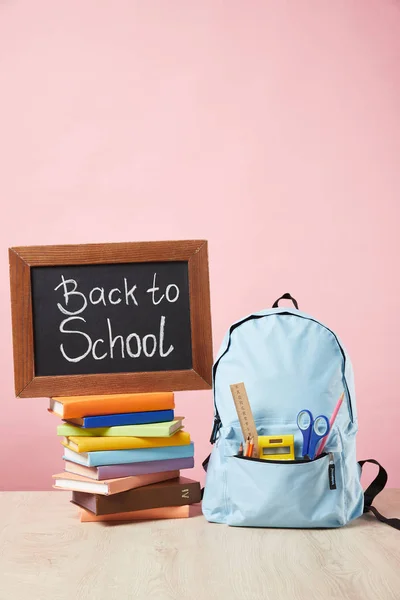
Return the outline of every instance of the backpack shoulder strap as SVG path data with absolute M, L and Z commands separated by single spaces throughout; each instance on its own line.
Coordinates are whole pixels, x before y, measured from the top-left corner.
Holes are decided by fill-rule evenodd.
M 208 465 L 211 455 L 210 453 L 204 460 L 202 463 L 203 470 L 207 472 L 207 469 Z M 201 489 L 201 500 L 203 499 L 204 491 L 205 487 L 203 486 Z
M 388 477 L 386 470 L 374 459 L 367 459 L 358 463 L 362 469 L 363 465 L 366 463 L 371 463 L 377 465 L 379 469 L 378 474 L 372 482 L 364 492 L 364 513 L 372 512 L 379 521 L 385 523 L 394 528 L 400 531 L 400 518 L 385 518 L 376 508 L 371 505 L 376 496 L 383 490 L 386 485 Z

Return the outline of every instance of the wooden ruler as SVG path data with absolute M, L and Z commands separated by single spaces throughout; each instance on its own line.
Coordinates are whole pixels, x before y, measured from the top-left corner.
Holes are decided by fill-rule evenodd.
M 244 382 L 233 384 L 230 387 L 241 427 L 245 442 L 248 438 L 253 438 L 254 444 L 253 456 L 258 458 L 258 435 L 245 387 Z

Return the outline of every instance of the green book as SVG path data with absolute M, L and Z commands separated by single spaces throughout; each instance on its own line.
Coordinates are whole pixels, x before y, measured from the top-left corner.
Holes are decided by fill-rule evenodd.
M 182 429 L 182 425 L 183 417 L 178 417 L 172 421 L 135 425 L 128 425 L 99 428 L 84 428 L 68 423 L 63 423 L 57 427 L 57 435 L 62 436 L 108 437 L 170 437 L 178 431 Z

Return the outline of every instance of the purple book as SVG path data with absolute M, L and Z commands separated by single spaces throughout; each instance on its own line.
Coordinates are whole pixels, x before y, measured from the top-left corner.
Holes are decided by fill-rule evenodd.
M 154 473 L 192 468 L 194 465 L 194 457 L 188 457 L 186 458 L 181 458 L 142 462 L 125 464 L 107 465 L 95 467 L 90 467 L 78 464 L 73 462 L 65 461 L 65 471 L 97 480 L 102 480 Z

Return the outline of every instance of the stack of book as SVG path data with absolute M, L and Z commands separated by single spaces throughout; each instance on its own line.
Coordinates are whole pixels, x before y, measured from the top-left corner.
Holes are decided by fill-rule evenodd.
M 117 395 L 61 397 L 50 399 L 50 412 L 64 419 L 56 430 L 64 447 L 65 472 L 53 475 L 55 489 L 72 490 L 72 502 L 81 507 L 81 521 L 116 520 L 128 520 L 189 517 L 189 505 L 200 501 L 200 483 L 180 476 L 180 471 L 194 466 L 194 447 L 188 432 L 183 431 L 183 418 L 174 416 L 174 394 L 170 392 Z

